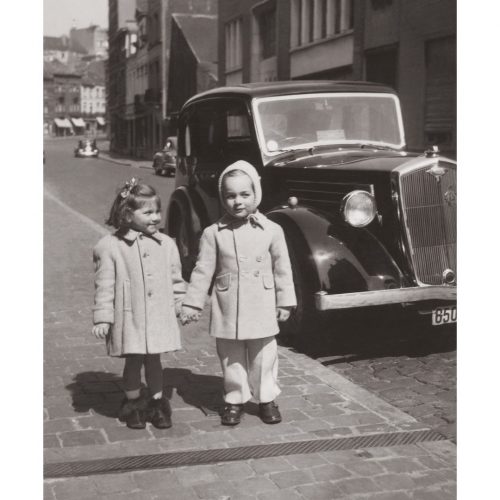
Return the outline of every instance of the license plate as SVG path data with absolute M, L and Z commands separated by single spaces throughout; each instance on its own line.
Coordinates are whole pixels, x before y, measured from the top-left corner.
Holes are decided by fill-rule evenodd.
M 457 323 L 457 306 L 448 306 L 446 307 L 438 307 L 432 311 L 432 325 L 439 325 L 453 323 Z

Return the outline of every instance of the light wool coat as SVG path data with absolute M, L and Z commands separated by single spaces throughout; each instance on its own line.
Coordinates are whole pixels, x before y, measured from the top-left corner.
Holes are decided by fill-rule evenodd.
M 183 304 L 202 309 L 213 278 L 214 284 L 211 299 L 210 335 L 218 338 L 233 339 L 256 339 L 276 335 L 279 331 L 276 315 L 276 307 L 296 306 L 296 299 L 289 256 L 282 228 L 258 212 L 253 217 L 256 222 L 246 221 L 237 221 L 226 215 L 217 222 L 206 228 L 202 234 L 198 259 Z
M 112 356 L 120 356 L 128 354 L 152 354 L 181 349 L 180 332 L 176 317 L 187 287 L 181 275 L 181 265 L 177 247 L 171 238 L 159 232 L 151 236 L 130 230 L 124 234 L 117 233 L 103 237 L 94 248 L 95 284 L 95 301 L 93 309 L 94 323 L 111 323 L 110 333 L 107 338 L 108 353 Z

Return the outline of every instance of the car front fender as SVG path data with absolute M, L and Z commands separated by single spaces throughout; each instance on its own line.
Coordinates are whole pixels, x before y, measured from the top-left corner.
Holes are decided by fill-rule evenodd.
M 189 230 L 192 235 L 199 235 L 202 231 L 209 223 L 209 219 L 203 203 L 194 189 L 184 186 L 180 186 L 175 190 L 170 199 L 167 211 L 165 232 L 174 238 L 175 234 L 175 217 L 180 215 L 186 218 L 185 222 Z
M 294 249 L 295 252 L 307 252 L 306 258 L 308 278 L 315 290 L 334 294 L 398 288 L 403 284 L 403 275 L 390 255 L 380 242 L 366 228 L 352 228 L 339 219 L 306 207 L 298 207 L 281 207 L 272 210 L 265 215 L 282 226 L 290 244 L 298 245 L 300 249 Z

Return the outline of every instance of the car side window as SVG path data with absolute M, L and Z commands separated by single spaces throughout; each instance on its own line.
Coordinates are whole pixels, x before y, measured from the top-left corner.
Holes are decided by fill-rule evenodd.
M 222 167 L 238 159 L 251 159 L 257 153 L 256 141 L 252 139 L 249 116 L 244 101 L 235 99 L 215 99 L 200 103 L 196 107 L 196 111 L 187 120 L 184 143 L 187 151 L 188 141 L 192 153 L 202 162 L 216 163 Z

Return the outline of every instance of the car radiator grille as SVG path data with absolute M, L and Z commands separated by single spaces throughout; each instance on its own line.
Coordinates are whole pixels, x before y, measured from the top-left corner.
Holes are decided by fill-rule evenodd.
M 456 168 L 448 164 L 444 166 L 440 164 L 445 169 L 445 173 L 438 179 L 429 172 L 429 166 L 401 174 L 400 181 L 401 206 L 406 224 L 407 235 L 410 247 L 410 254 L 417 280 L 423 284 L 438 285 L 443 283 L 443 272 L 450 268 L 456 275 Z

